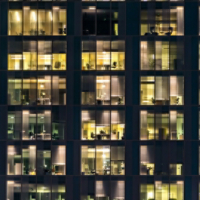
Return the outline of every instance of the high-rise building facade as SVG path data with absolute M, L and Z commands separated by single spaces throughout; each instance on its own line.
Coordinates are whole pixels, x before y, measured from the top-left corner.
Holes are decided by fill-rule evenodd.
M 0 200 L 200 200 L 200 58 L 200 1 L 196 0 L 0 0 Z

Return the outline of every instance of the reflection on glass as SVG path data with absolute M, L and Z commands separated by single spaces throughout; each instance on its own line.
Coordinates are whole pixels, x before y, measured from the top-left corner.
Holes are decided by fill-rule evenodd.
M 95 55 L 96 49 L 96 45 L 94 41 L 82 41 L 82 70 L 95 70 L 96 68 L 96 60 Z
M 183 194 L 184 186 L 184 182 L 182 181 L 173 181 L 169 183 L 162 181 L 155 181 L 155 183 L 142 183 L 140 186 L 140 200 L 150 200 L 152 199 L 159 200 L 178 199 L 183 200 L 184 198 L 184 192 Z
M 154 184 L 141 184 L 140 187 L 140 200 L 146 200 L 155 199 L 154 194 Z
M 37 68 L 37 42 L 35 41 L 23 41 L 23 70 L 36 70 Z
M 66 121 L 66 113 L 65 108 L 64 110 L 61 106 L 61 108 L 54 108 L 56 109 L 52 111 L 52 140 L 64 140 L 65 133 L 66 129 L 65 125 Z
M 22 119 L 21 112 L 19 111 L 8 111 L 8 116 L 7 133 L 7 138 L 11 140 L 19 140 L 21 137 L 21 127 Z
M 65 156 L 66 158 L 65 147 L 66 146 L 62 146 L 60 145 L 58 146 L 52 146 L 52 175 L 65 175 L 65 171 L 66 165 L 65 166 L 66 161 Z
M 23 83 L 22 98 L 22 104 L 25 105 L 36 105 L 36 90 L 37 86 L 36 82 L 36 78 L 25 78 L 27 79 L 23 79 Z
M 125 114 L 123 110 L 119 111 L 105 111 L 107 110 L 102 111 L 98 110 L 99 111 L 92 111 L 87 110 L 83 111 L 82 112 L 82 140 L 123 140 L 125 136 Z
M 51 173 L 51 151 L 46 149 L 47 150 L 37 150 L 37 175 L 50 175 Z
M 64 78 L 62 78 L 58 76 L 53 76 L 52 81 L 52 104 L 55 105 L 66 105 L 66 79 Z
M 84 175 L 94 175 L 96 171 L 95 170 L 95 147 L 93 146 L 82 146 L 81 149 L 81 174 Z
M 125 148 L 123 147 L 116 146 L 112 146 L 111 149 L 111 175 L 125 175 Z
M 36 197 L 38 197 L 35 199 L 39 199 L 43 200 L 41 199 L 47 200 L 51 200 L 51 190 L 50 183 L 46 184 L 37 184 L 37 193 Z
M 23 148 L 22 151 L 22 159 L 23 163 L 22 174 L 25 175 L 36 175 L 36 146 L 31 145 L 33 146 L 28 146 Z
M 100 40 L 96 41 L 83 41 L 82 44 L 82 70 L 124 70 L 125 68 L 125 42 L 120 40 L 114 41 L 107 41 Z
M 171 7 L 168 9 L 156 9 L 155 12 L 154 16 L 151 15 L 153 14 L 146 9 L 142 9 L 141 14 L 141 35 L 145 35 L 146 36 L 150 35 L 159 36 L 183 35 L 184 33 L 184 10 L 183 6 L 173 6 L 175 7 Z M 152 25 L 152 20 L 156 21 Z M 167 15 L 165 14 L 168 13 Z
M 151 111 L 141 111 L 140 116 L 140 139 L 143 140 L 151 140 L 153 139 L 164 140 L 168 139 L 173 140 L 183 140 L 184 138 L 184 116 L 182 112 L 180 111 L 171 111 L 168 113 L 154 113 Z
M 111 114 L 111 140 L 123 140 L 125 137 L 125 115 L 124 111 L 112 111 Z
M 95 135 L 96 132 L 95 127 L 96 122 L 95 117 L 95 111 L 82 111 L 82 132 L 81 130 L 82 134 L 81 134 L 82 136 L 82 140 L 94 140 L 96 138 Z
M 140 175 L 154 175 L 155 171 L 155 166 L 154 161 L 155 163 L 154 156 L 154 147 L 149 145 L 147 146 L 148 145 L 144 145 L 140 147 Z
M 21 154 L 21 150 L 20 146 L 9 145 L 7 149 L 7 175 L 21 175 L 22 173 L 22 167 Z
M 97 76 L 96 79 L 96 104 L 99 105 L 109 105 L 110 103 L 110 76 Z
M 51 200 L 65 200 L 65 193 L 66 195 L 65 185 L 63 184 L 59 184 L 59 183 L 57 184 L 53 184 L 52 187 L 52 196 Z
M 43 76 L 45 77 L 40 77 L 38 78 L 37 87 L 38 88 L 37 91 L 37 104 L 40 105 L 51 105 L 51 77 L 49 76 Z
M 148 76 L 146 77 L 141 77 L 141 81 L 140 85 L 141 89 L 140 88 L 141 105 L 183 105 L 184 103 L 184 78 L 180 76 L 160 77 L 162 76 L 151 77 L 153 76 Z
M 23 9 L 23 35 L 37 35 L 37 9 L 29 7 L 30 6 L 24 6 Z
M 30 180 L 26 178 L 24 181 L 23 179 L 21 192 L 22 198 L 24 200 L 32 200 L 36 198 L 36 194 L 37 192 L 36 188 L 36 184 Z
M 50 41 L 38 41 L 38 70 L 51 70 L 52 66 L 52 42 Z
M 21 95 L 22 87 L 22 80 L 17 78 L 9 78 L 8 81 L 8 105 L 20 105 L 21 103 L 21 99 L 22 99 L 21 97 L 22 93 Z
M 17 200 L 21 199 L 21 184 L 20 180 L 11 180 L 7 181 L 7 199 L 12 200 Z
M 125 185 L 124 181 L 96 181 L 95 188 L 95 194 L 96 192 L 95 198 L 96 196 L 95 200 L 125 200 Z
M 164 41 L 142 41 L 140 47 L 141 45 L 140 58 L 141 62 L 140 67 L 141 70 L 163 70 L 161 71 L 170 70 L 179 70 L 183 69 L 184 63 L 184 55 L 183 48 L 184 50 L 183 42 L 181 41 L 172 42 L 171 40 L 170 42 Z
M 170 164 L 169 168 L 170 166 L 170 174 L 173 175 L 183 175 L 183 165 L 181 164 Z
M 22 54 L 12 54 L 14 53 L 8 55 L 8 70 L 22 70 L 23 62 L 23 58 Z
M 64 9 L 60 9 L 59 7 L 55 7 L 54 5 L 53 10 L 53 35 L 65 35 L 67 34 L 66 23 L 66 10 Z
M 93 146 L 82 146 L 81 149 L 81 174 L 84 175 L 96 175 L 94 174 L 101 175 L 111 175 L 109 174 L 116 175 L 124 175 L 125 173 L 125 147 L 121 146 Z
M 46 111 L 41 111 L 39 112 L 38 110 L 37 119 L 37 131 L 36 136 L 35 136 L 37 140 L 51 140 L 51 111 L 45 110 Z
M 52 11 L 50 10 L 45 9 L 47 10 L 38 10 L 38 35 L 52 35 L 52 22 L 53 18 Z
M 20 10 L 9 10 L 8 23 L 8 35 L 22 35 L 22 11 Z
M 96 174 L 101 175 L 109 175 L 110 173 L 110 147 L 108 146 L 96 146 Z

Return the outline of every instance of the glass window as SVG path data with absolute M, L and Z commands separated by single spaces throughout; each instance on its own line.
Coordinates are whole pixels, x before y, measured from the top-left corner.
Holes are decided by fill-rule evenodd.
M 36 185 L 35 181 L 32 180 L 32 177 L 25 176 L 24 178 L 24 175 L 22 179 L 22 183 L 21 188 L 22 186 L 21 193 L 22 199 L 26 200 L 31 199 L 31 200 L 35 198 L 36 199 L 37 190 L 36 189 Z
M 32 145 L 28 146 L 24 146 L 22 150 L 22 159 L 23 163 L 22 172 L 23 175 L 36 175 L 36 146 Z
M 66 70 L 67 66 L 66 68 L 67 62 L 67 45 L 66 41 L 62 40 L 53 41 L 53 53 L 52 58 L 53 56 L 52 65 L 52 69 L 55 70 Z
M 152 77 L 148 76 L 150 77 L 141 77 L 141 86 L 140 84 L 141 89 L 140 94 L 141 100 L 141 105 L 169 105 L 170 102 L 170 105 L 183 105 L 184 103 L 184 78 L 180 76 L 181 77 L 176 76 L 164 77 Z
M 109 105 L 110 103 L 110 76 L 97 76 L 96 79 L 96 104 L 99 105 Z
M 169 41 L 143 41 L 142 40 L 141 45 L 140 62 L 141 60 L 140 69 L 143 70 L 179 70 L 183 69 L 184 63 L 184 54 L 183 50 L 184 48 L 183 41 L 179 40 L 175 42 Z
M 38 41 L 38 70 L 51 70 L 52 68 L 52 42 L 50 41 Z
M 110 111 L 106 110 L 102 111 L 98 110 L 99 111 L 84 110 L 86 111 L 82 111 L 82 140 L 123 140 L 125 136 L 125 114 L 124 110 L 114 110 Z
M 148 145 L 144 145 L 140 147 L 140 175 L 154 175 L 155 168 L 154 151 L 154 147 L 149 145 L 147 146 Z
M 183 140 L 184 138 L 184 115 L 182 111 L 171 111 L 168 113 L 165 112 L 161 113 L 155 113 L 151 111 L 141 111 L 140 114 L 140 139 L 143 140 L 153 140 L 151 139 L 164 140 L 168 139 L 173 140 Z
M 111 44 L 111 70 L 124 70 L 125 68 L 125 42 L 123 41 L 112 41 Z
M 21 104 L 22 94 L 22 79 L 16 78 L 9 78 L 8 81 L 8 105 L 19 105 Z
M 66 105 L 66 79 L 58 76 L 53 76 L 52 79 L 52 104 L 55 105 Z
M 51 200 L 51 185 L 49 181 L 47 180 L 46 180 L 42 182 L 41 180 L 41 183 L 37 184 L 37 192 L 36 199 L 38 199 Z
M 37 83 L 37 104 L 40 105 L 51 105 L 51 77 L 49 76 L 45 76 L 43 77 L 39 77 Z
M 105 76 L 107 75 L 102 76 L 98 76 L 86 75 L 87 76 L 82 76 L 82 104 L 85 105 L 94 105 L 95 103 L 95 92 L 96 94 L 96 104 L 99 105 L 124 105 L 125 103 L 125 77 L 123 76 Z M 96 89 L 95 86 L 95 81 L 96 83 Z
M 84 7 L 82 10 L 82 31 L 83 35 L 113 35 L 117 36 L 119 33 L 118 34 L 119 26 L 119 16 L 118 8 L 113 9 L 110 9 L 106 7 L 102 8 L 97 8 L 96 10 L 96 6 L 87 6 L 89 7 Z
M 155 199 L 154 194 L 154 184 L 141 184 L 140 187 L 140 200 L 149 200 L 153 199 L 151 200 Z
M 111 111 L 111 140 L 124 140 L 125 138 L 125 112 L 123 110 L 117 111 Z
M 95 41 L 82 41 L 82 70 L 95 70 L 96 68 L 96 45 Z
M 7 183 L 7 199 L 12 200 L 17 200 L 21 199 L 21 183 L 20 179 L 18 180 L 19 179 L 14 180 L 16 179 L 12 180 L 8 180 Z
M 111 105 L 125 105 L 125 77 L 123 76 L 111 76 Z
M 111 175 L 125 175 L 125 147 L 116 146 L 112 146 L 111 149 Z
M 141 105 L 153 105 L 155 101 L 154 98 L 155 100 L 154 92 L 155 94 L 155 79 L 156 78 L 148 76 L 150 77 L 141 77 L 141 81 L 140 86 L 141 87 L 140 92 L 140 97 Z
M 110 124 L 111 120 L 110 111 L 107 110 L 103 111 L 98 110 L 97 112 L 96 110 L 96 139 L 99 140 L 110 140 Z
M 51 138 L 51 111 L 46 110 L 44 111 L 35 111 L 25 110 L 21 113 L 23 113 L 23 120 L 22 129 L 23 127 L 22 135 L 22 139 L 25 140 L 36 140 L 34 139 L 41 140 L 50 140 Z
M 57 108 L 52 108 L 52 140 L 64 140 L 66 129 L 66 108 L 61 107 L 59 108 L 55 107 Z
M 95 76 L 91 75 L 81 76 L 82 80 L 81 85 L 82 89 L 82 93 L 81 100 L 82 105 L 95 105 L 95 83 L 96 79 L 95 81 Z
M 67 25 L 66 27 L 67 18 L 66 9 L 65 9 L 61 7 L 54 6 L 53 9 L 53 35 L 66 35 L 67 33 Z
M 37 175 L 50 175 L 51 173 L 51 152 L 50 148 L 46 147 L 41 147 L 43 148 L 39 147 L 41 148 L 37 149 Z M 37 193 L 40 193 L 38 190 Z M 50 191 L 49 192 L 50 194 Z
M 106 181 L 96 181 L 96 186 L 95 193 L 96 193 L 95 197 L 97 197 L 94 199 L 111 200 L 125 200 L 125 186 L 124 181 L 110 181 L 112 182 Z
M 91 7 L 86 7 L 83 9 L 82 10 L 82 31 L 83 35 L 95 35 L 96 31 L 95 29 L 96 15 L 96 7 L 94 6 L 89 6 Z
M 36 70 L 37 68 L 37 42 L 35 41 L 23 41 L 23 70 Z
M 96 174 L 101 175 L 110 175 L 110 147 L 108 146 L 96 146 Z
M 96 40 L 96 46 L 94 41 L 83 41 L 82 44 L 82 70 L 124 70 L 125 68 L 125 42 L 121 40 L 109 41 L 98 40 L 97 42 Z
M 60 145 L 58 146 L 54 146 L 56 145 L 52 146 L 52 175 L 63 175 L 67 174 L 65 173 L 66 165 L 66 153 L 65 146 Z
M 11 140 L 19 140 L 21 137 L 21 130 L 22 120 L 21 111 L 8 111 L 7 133 L 7 138 Z
M 62 199 L 60 200 L 65 200 L 66 189 L 65 188 L 65 183 L 60 182 L 62 183 L 60 183 L 58 180 L 57 182 L 53 180 L 52 191 L 52 196 L 51 200 L 57 200 Z
M 35 111 L 27 110 L 23 110 L 22 113 L 23 118 L 22 123 L 22 139 L 25 140 L 34 140 L 36 139 L 37 127 L 37 115 Z
M 9 10 L 8 19 L 8 35 L 22 35 L 22 10 Z
M 9 78 L 8 81 L 8 104 L 11 105 L 52 105 L 50 104 L 57 105 L 66 105 L 66 78 L 58 76 L 41 76 L 37 78 L 33 77 L 29 78 L 24 77 L 24 79 L 16 78 Z
M 21 39 L 17 38 L 9 38 L 8 43 L 8 70 L 22 70 L 23 66 L 23 62 L 22 49 L 22 43 Z
M 184 115 L 182 111 L 170 111 L 170 139 L 173 140 L 183 140 L 184 138 Z
M 52 25 L 53 17 L 52 10 L 44 9 L 46 10 L 38 10 L 38 35 L 52 35 Z
M 82 146 L 81 149 L 81 174 L 84 175 L 94 175 L 96 173 L 95 168 L 95 146 Z
M 161 36 L 180 35 L 184 35 L 184 10 L 183 6 L 172 6 L 164 9 L 160 9 L 156 8 L 153 13 L 148 10 L 150 9 L 142 8 L 141 13 L 141 35 L 145 35 L 146 36 L 150 35 Z
M 24 78 L 23 81 L 22 99 L 22 104 L 25 105 L 36 105 L 36 101 L 37 97 L 36 98 L 37 92 L 36 94 L 37 86 L 37 82 L 36 78 Z
M 97 35 L 110 35 L 110 20 L 111 22 L 110 17 L 111 19 L 110 13 L 110 9 L 97 9 Z
M 125 147 L 121 146 L 82 146 L 81 149 L 81 174 L 84 175 L 96 175 L 94 174 L 101 175 L 111 175 L 109 174 L 116 175 L 124 175 L 125 173 Z
M 37 20 L 38 22 L 37 15 L 37 7 L 24 6 L 23 9 L 23 35 L 37 35 Z
M 165 181 L 162 181 L 158 180 L 160 181 L 156 181 L 153 183 L 144 183 L 140 184 L 140 200 L 152 200 L 150 199 L 160 200 L 177 199 L 184 200 L 184 182 L 180 180 L 178 181 L 171 181 L 170 183 Z
M 47 110 L 43 111 L 38 111 L 37 116 L 37 123 L 36 136 L 35 136 L 37 140 L 51 140 L 51 111 Z
M 96 49 L 97 53 L 96 51 L 97 66 L 97 70 L 110 70 L 111 68 L 111 58 L 110 41 L 97 41 L 96 44 Z
M 14 145 L 9 145 L 7 149 L 7 175 L 21 175 L 22 173 L 22 164 L 21 155 L 22 155 L 20 146 Z
M 82 135 L 81 133 L 82 137 L 82 140 L 94 140 L 96 137 L 96 130 L 95 125 L 96 127 L 96 122 L 95 111 L 87 110 L 89 111 L 82 111 L 82 131 L 81 129 Z

